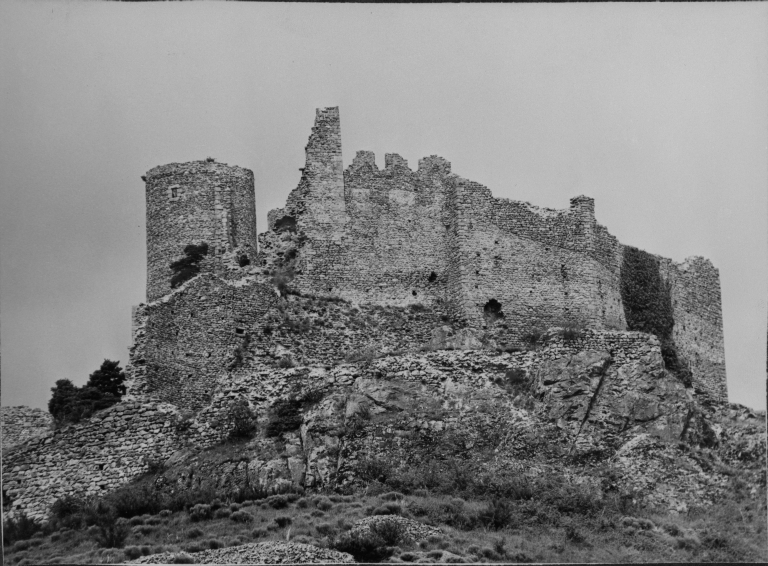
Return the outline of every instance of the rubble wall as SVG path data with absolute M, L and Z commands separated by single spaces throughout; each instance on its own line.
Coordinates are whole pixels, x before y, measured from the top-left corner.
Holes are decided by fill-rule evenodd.
M 30 438 L 38 436 L 50 430 L 53 425 L 53 419 L 50 413 L 41 409 L 35 409 L 24 406 L 4 407 L 0 408 L 0 423 L 2 427 L 2 446 L 3 450 L 24 442 Z
M 126 483 L 136 476 L 147 471 L 151 462 L 164 461 L 179 447 L 174 427 L 177 411 L 173 406 L 144 400 L 140 402 L 123 402 L 96 413 L 89 419 L 30 439 L 3 453 L 3 498 L 4 516 L 11 517 L 22 512 L 37 520 L 45 519 L 52 503 L 66 495 L 88 496 L 104 494 Z

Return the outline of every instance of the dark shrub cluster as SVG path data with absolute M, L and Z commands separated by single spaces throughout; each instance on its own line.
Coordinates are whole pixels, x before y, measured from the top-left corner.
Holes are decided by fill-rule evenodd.
M 68 379 L 58 380 L 52 390 L 52 396 L 48 404 L 48 408 L 57 426 L 61 426 L 71 423 L 75 423 L 88 418 L 97 411 L 105 409 L 117 403 L 126 391 L 125 382 L 125 375 L 118 361 L 111 361 L 105 359 L 100 368 L 90 375 L 87 384 L 81 387 L 77 387 Z
M 175 288 L 194 277 L 200 272 L 200 268 L 199 264 L 208 253 L 208 244 L 204 242 L 198 245 L 191 244 L 186 246 L 184 250 L 185 257 L 170 264 L 170 268 L 174 274 L 171 279 L 171 287 Z
M 351 554 L 357 562 L 379 562 L 388 558 L 394 553 L 396 545 L 400 543 L 405 535 L 405 527 L 401 523 L 391 520 L 383 520 L 370 525 L 368 530 L 348 532 L 342 534 L 333 540 L 330 546 L 336 550 Z

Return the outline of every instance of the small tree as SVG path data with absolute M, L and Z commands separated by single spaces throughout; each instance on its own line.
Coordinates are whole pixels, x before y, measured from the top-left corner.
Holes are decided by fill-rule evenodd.
M 174 274 L 171 280 L 171 287 L 175 288 L 197 275 L 200 271 L 199 263 L 208 253 L 208 244 L 204 242 L 199 245 L 189 244 L 184 249 L 185 257 L 170 264 L 170 267 Z
M 126 388 L 123 384 L 125 376 L 117 361 L 111 361 L 105 359 L 99 370 L 90 375 L 88 383 L 82 387 L 77 387 L 68 379 L 57 380 L 55 387 L 51 389 L 52 395 L 48 405 L 49 411 L 58 426 L 70 423 L 75 423 L 88 418 L 95 412 L 109 407 L 117 403 L 125 392 Z
M 103 393 L 113 395 L 119 398 L 126 393 L 126 388 L 124 384 L 125 379 L 125 375 L 119 365 L 119 361 L 112 361 L 105 359 L 100 368 L 89 376 L 89 380 L 86 387 L 94 387 Z

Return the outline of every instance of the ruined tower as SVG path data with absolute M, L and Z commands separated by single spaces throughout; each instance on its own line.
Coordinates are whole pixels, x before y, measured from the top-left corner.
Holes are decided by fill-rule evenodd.
M 251 170 L 206 160 L 186 163 L 174 163 L 153 168 L 144 177 L 146 183 L 147 281 L 147 301 L 154 301 L 171 291 L 170 281 L 173 274 L 169 266 L 174 261 L 184 257 L 184 246 L 206 242 L 210 248 L 202 266 L 205 271 L 225 272 L 228 265 L 235 265 L 255 257 L 257 244 L 254 186 L 254 178 Z

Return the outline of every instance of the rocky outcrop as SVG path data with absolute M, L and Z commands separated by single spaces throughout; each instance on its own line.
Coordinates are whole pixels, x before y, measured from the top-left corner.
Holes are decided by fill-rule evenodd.
M 319 563 L 356 563 L 350 554 L 301 543 L 270 542 L 247 544 L 223 549 L 209 550 L 195 553 L 194 560 L 196 564 L 296 564 Z M 170 553 L 166 552 L 143 557 L 129 562 L 140 564 L 159 564 L 180 563 L 177 553 Z

